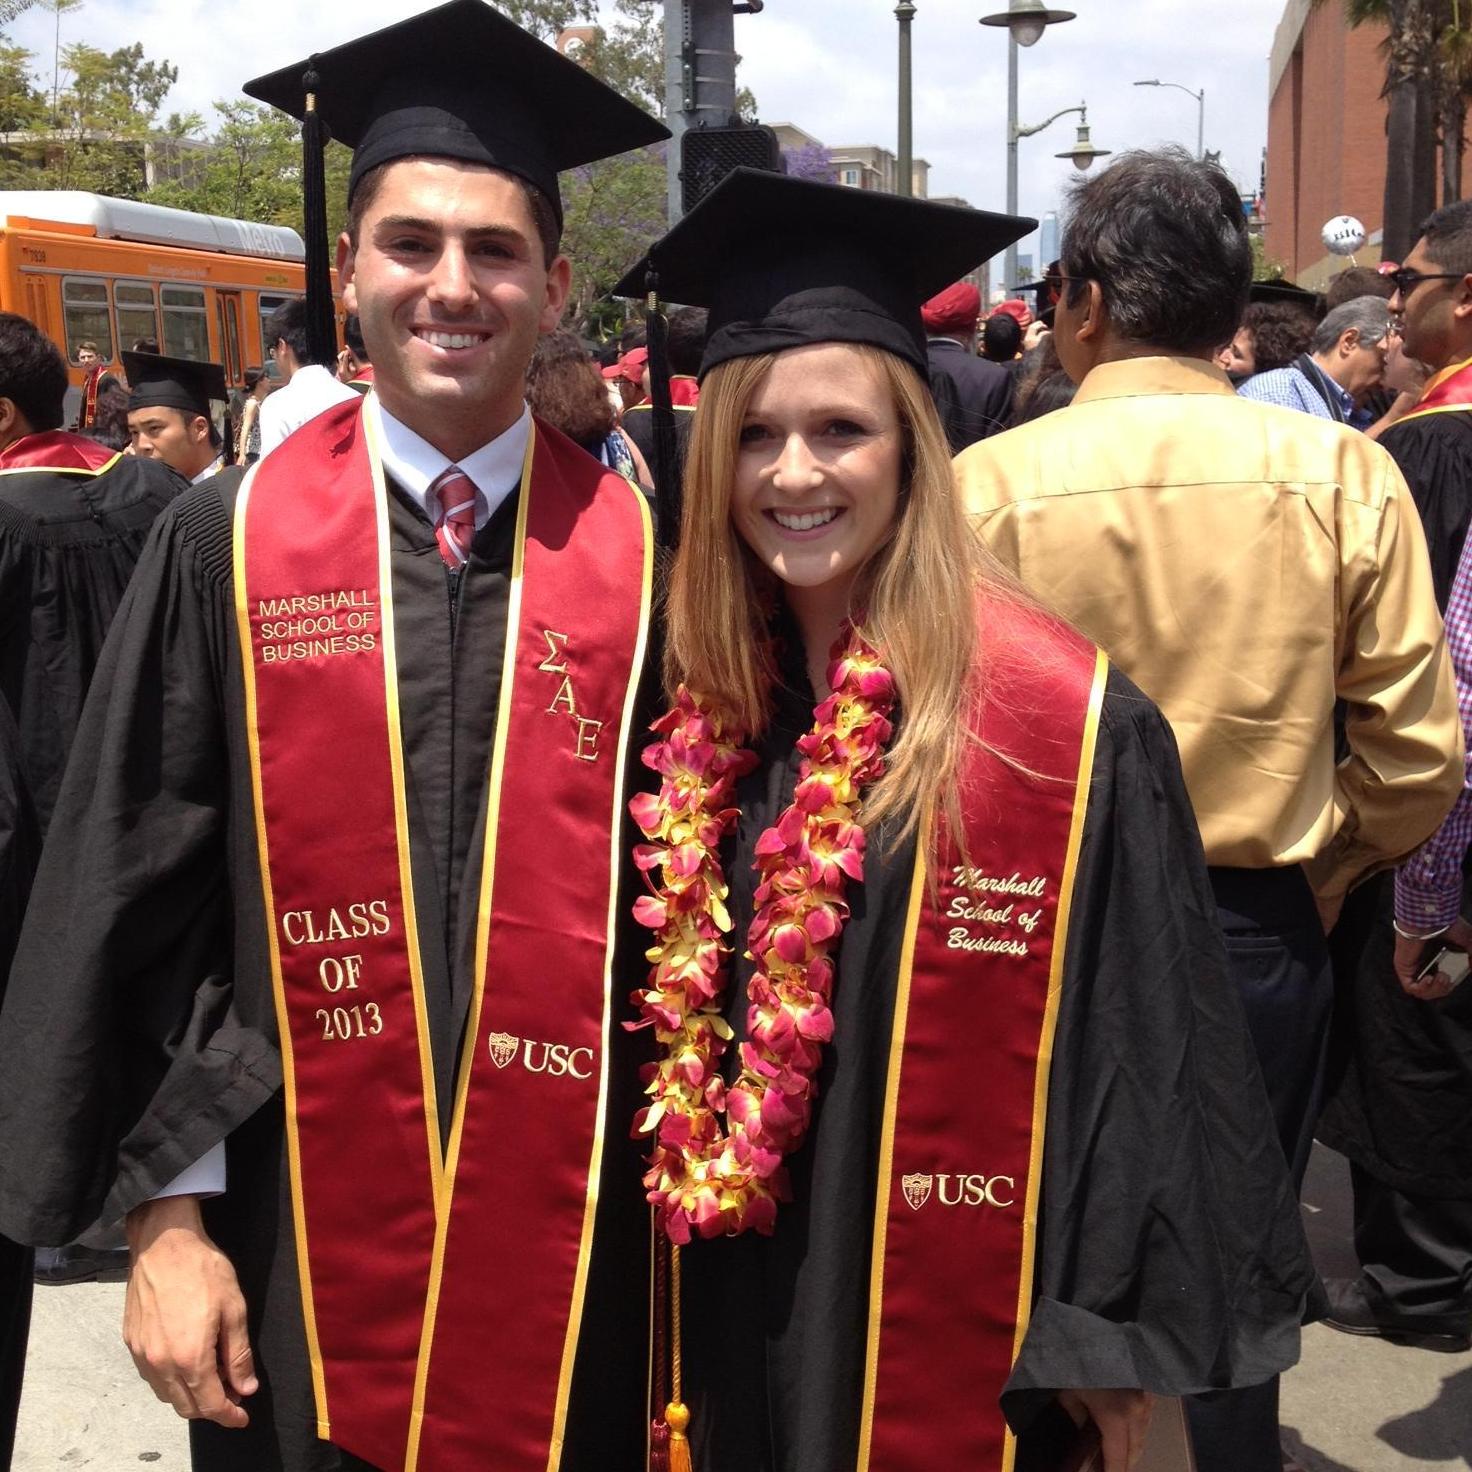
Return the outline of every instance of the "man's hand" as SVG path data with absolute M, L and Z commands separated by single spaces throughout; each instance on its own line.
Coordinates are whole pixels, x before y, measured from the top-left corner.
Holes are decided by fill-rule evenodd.
M 1402 988 L 1410 997 L 1425 1001 L 1437 1000 L 1450 994 L 1457 985 L 1439 970 L 1422 980 L 1417 979 L 1418 974 L 1436 952 L 1448 944 L 1461 949 L 1472 949 L 1472 925 L 1460 917 L 1444 932 L 1429 939 L 1405 936 L 1396 931 L 1392 965 Z
M 232 1264 L 205 1233 L 196 1196 L 179 1196 L 146 1203 L 129 1213 L 126 1224 L 132 1259 L 124 1313 L 124 1339 L 140 1373 L 160 1400 L 171 1404 L 182 1418 L 209 1420 L 233 1429 L 247 1426 L 249 1418 L 240 1401 L 258 1388 L 246 1326 L 246 1309 Z
M 1154 1396 L 1141 1390 L 1113 1389 L 1109 1390 L 1079 1390 L 1060 1392 L 1058 1404 L 1081 1426 L 1085 1419 L 1092 1419 L 1099 1429 L 1102 1447 L 1104 1472 L 1129 1472 L 1141 1456 L 1153 1409 Z

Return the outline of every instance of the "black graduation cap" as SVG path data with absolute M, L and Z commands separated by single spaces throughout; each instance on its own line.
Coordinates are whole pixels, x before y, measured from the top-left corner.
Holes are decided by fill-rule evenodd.
M 1291 305 L 1300 307 L 1317 317 L 1320 313 L 1320 299 L 1318 294 L 1285 279 L 1266 279 L 1251 282 L 1248 300 L 1253 303 L 1264 303 L 1276 305 Z
M 614 289 L 619 296 L 639 297 L 654 289 L 663 299 L 710 308 L 709 331 L 700 373 L 728 360 L 820 342 L 864 343 L 894 352 L 927 373 L 926 340 L 920 309 L 924 301 L 1035 228 L 1035 221 L 739 167 L 654 246 Z
M 130 351 L 121 352 L 122 365 L 130 386 L 129 411 L 157 407 L 175 408 L 187 413 L 210 417 L 210 400 L 228 401 L 228 392 L 224 370 L 220 364 Z
M 354 149 L 348 197 L 366 173 L 378 166 L 407 156 L 426 155 L 494 166 L 530 181 L 548 197 L 561 218 L 557 173 L 670 137 L 663 125 L 585 70 L 480 0 L 451 0 L 430 10 L 244 84 L 244 93 L 305 121 L 308 90 L 331 136 Z M 316 74 L 312 89 L 303 84 L 308 72 Z

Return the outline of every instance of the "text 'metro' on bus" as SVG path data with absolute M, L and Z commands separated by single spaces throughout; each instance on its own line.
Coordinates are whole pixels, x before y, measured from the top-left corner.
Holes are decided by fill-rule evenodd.
M 247 367 L 271 365 L 261 326 L 277 306 L 304 293 L 304 245 L 292 228 L 235 220 L 77 191 L 0 191 L 0 308 L 29 317 L 64 351 L 76 386 L 84 377 L 75 364 L 80 342 L 95 342 L 101 361 L 117 365 L 119 353 L 141 339 L 155 339 L 165 355 L 222 363 L 228 384 L 239 387 Z

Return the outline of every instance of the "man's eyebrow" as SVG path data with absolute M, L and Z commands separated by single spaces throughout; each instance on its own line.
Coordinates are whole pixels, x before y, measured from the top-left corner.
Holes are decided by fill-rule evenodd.
M 384 216 L 374 224 L 374 231 L 402 229 L 416 230 L 428 233 L 441 233 L 444 228 L 443 222 L 427 218 L 408 215 Z M 490 223 L 471 227 L 464 232 L 470 238 L 499 237 L 523 241 L 527 239 L 525 232 L 513 224 Z

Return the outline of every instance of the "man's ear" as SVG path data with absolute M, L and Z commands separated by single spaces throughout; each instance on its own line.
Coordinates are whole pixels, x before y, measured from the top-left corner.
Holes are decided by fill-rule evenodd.
M 1075 333 L 1076 339 L 1080 341 L 1097 340 L 1107 330 L 1107 313 L 1100 284 L 1091 280 L 1086 282 L 1087 294 L 1083 319 Z
M 1361 332 L 1356 328 L 1351 328 L 1341 335 L 1338 344 L 1338 353 L 1341 358 L 1347 358 L 1362 345 Z
M 0 396 L 0 444 L 7 444 L 29 432 L 29 428 L 12 398 Z
M 548 269 L 545 304 L 541 315 L 540 330 L 544 333 L 554 332 L 560 323 L 571 290 L 572 278 L 572 267 L 568 257 L 559 254 Z
M 354 277 L 355 257 L 355 250 L 347 232 L 343 232 L 337 241 L 336 266 L 343 304 L 345 312 L 350 315 L 356 314 L 358 310 Z
M 1455 298 L 1453 306 L 1454 316 L 1464 320 L 1472 316 L 1472 273 L 1468 273 L 1455 287 Z

